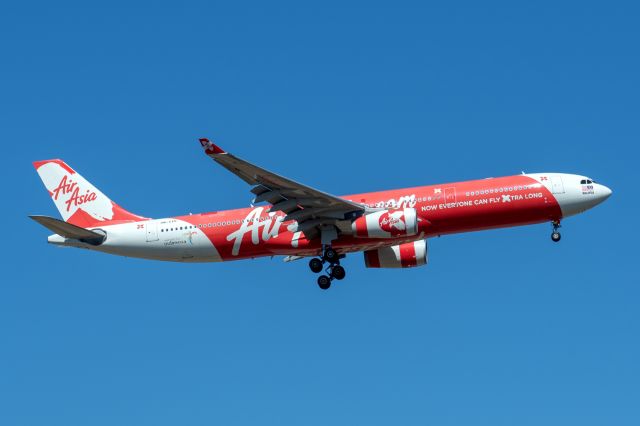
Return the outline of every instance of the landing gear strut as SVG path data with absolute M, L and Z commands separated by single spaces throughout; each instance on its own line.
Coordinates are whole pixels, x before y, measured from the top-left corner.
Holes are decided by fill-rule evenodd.
M 552 221 L 553 231 L 551 235 L 551 238 L 553 242 L 559 242 L 561 238 L 561 235 L 559 231 L 558 230 L 560 227 L 560 222 L 558 221 Z
M 346 256 L 337 253 L 332 247 L 327 245 L 323 247 L 323 255 L 319 258 L 312 258 L 309 262 L 309 266 L 312 272 L 317 273 L 321 272 L 326 262 L 330 265 L 324 271 L 329 275 L 320 275 L 317 280 L 318 285 L 321 289 L 326 290 L 331 286 L 331 282 L 335 279 L 340 280 L 344 279 L 346 275 L 345 269 L 340 264 L 340 260 Z

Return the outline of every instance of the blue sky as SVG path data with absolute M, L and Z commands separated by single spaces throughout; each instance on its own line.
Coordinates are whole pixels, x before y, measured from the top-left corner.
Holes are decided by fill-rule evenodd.
M 639 8 L 635 2 L 573 2 L 339 3 L 261 2 L 233 6 L 228 2 L 149 3 L 109 2 L 104 4 L 32 2 L 5 4 L 0 19 L 3 58 L 0 75 L 4 239 L 0 248 L 4 273 L 0 285 L 0 425 L 24 425 L 324 424 L 637 425 L 640 421 L 640 360 L 637 261 L 637 178 L 640 55 Z M 615 194 L 602 206 L 564 222 L 562 243 L 552 244 L 549 224 L 430 239 L 430 265 L 408 271 L 366 270 L 359 254 L 346 259 L 347 279 L 326 292 L 319 291 L 304 262 L 283 264 L 279 259 L 197 265 L 158 263 L 48 246 L 46 230 L 27 218 L 27 214 L 57 214 L 30 161 L 61 157 L 109 196 L 132 212 L 157 217 L 246 206 L 251 197 L 245 184 L 203 156 L 196 138 L 208 135 L 227 150 L 287 176 L 326 191 L 340 194 L 539 171 L 584 173 L 612 188 Z

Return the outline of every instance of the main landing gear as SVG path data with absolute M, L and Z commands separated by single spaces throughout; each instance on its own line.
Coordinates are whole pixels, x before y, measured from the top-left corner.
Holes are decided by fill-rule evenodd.
M 561 238 L 561 235 L 559 231 L 558 230 L 560 227 L 561 226 L 559 221 L 552 221 L 553 231 L 551 235 L 551 238 L 553 242 L 559 242 Z
M 320 273 L 323 269 L 326 262 L 330 265 L 325 269 L 326 275 L 319 275 L 317 282 L 319 287 L 324 290 L 328 289 L 331 285 L 331 283 L 334 279 L 341 280 L 345 278 L 346 272 L 344 268 L 340 264 L 340 260 L 346 256 L 344 255 L 340 255 L 330 246 L 324 246 L 323 250 L 323 254 L 321 258 L 312 258 L 309 262 L 309 267 L 313 273 Z

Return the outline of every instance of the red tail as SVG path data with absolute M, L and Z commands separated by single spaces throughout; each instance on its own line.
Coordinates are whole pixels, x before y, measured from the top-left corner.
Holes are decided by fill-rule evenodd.
M 126 222 L 146 220 L 147 218 L 130 213 L 115 203 L 60 159 L 33 162 L 35 167 L 57 208 L 65 221 L 72 224 L 86 228 Z

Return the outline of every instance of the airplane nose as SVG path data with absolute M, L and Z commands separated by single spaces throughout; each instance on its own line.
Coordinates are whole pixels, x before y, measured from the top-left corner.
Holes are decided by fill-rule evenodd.
M 598 184 L 597 186 L 596 195 L 599 200 L 599 202 L 603 202 L 604 201 L 611 196 L 612 192 L 612 190 L 604 185 Z

